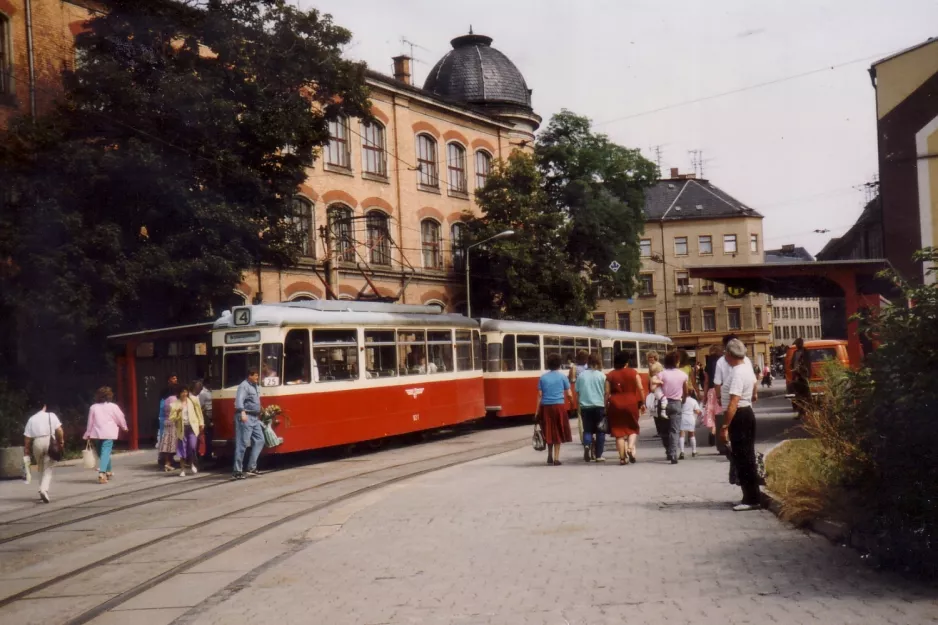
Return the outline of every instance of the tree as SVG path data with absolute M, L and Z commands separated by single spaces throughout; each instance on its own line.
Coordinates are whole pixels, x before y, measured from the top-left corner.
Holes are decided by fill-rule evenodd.
M 291 200 L 318 151 L 329 140 L 328 121 L 342 115 L 370 118 L 363 65 L 342 59 L 341 51 L 351 34 L 314 10 L 302 11 L 281 0 L 211 0 L 207 2 L 176 2 L 169 0 L 110 0 L 76 41 L 81 65 L 66 75 L 66 95 L 60 106 L 42 120 L 21 120 L 1 139 L 0 188 L 7 191 L 0 221 L 0 308 L 10 316 L 17 341 L 1 340 L 0 344 L 22 356 L 17 372 L 34 388 L 52 377 L 101 366 L 105 334 L 201 319 L 233 291 L 246 270 L 261 262 L 289 265 L 298 253 L 298 235 L 291 221 Z M 17 361 L 5 352 L 6 366 Z
M 516 151 L 507 160 L 495 164 L 484 188 L 477 191 L 476 198 L 483 215 L 469 221 L 470 241 L 482 241 L 508 229 L 515 230 L 515 236 L 472 249 L 472 306 L 479 316 L 572 324 L 584 324 L 590 310 L 586 302 L 586 283 L 566 259 L 568 228 L 561 213 L 555 210 L 548 201 L 533 156 Z
M 644 189 L 652 185 L 659 177 L 656 165 L 641 156 L 639 150 L 626 148 L 610 141 L 606 135 L 593 132 L 589 118 L 564 110 L 552 118 L 544 131 L 538 138 L 535 151 L 547 198 L 569 221 L 569 232 L 565 249 L 570 263 L 590 279 L 594 287 L 588 291 L 588 303 L 593 307 L 597 298 L 632 297 L 640 267 L 639 238 L 644 228 Z M 621 267 L 617 273 L 608 269 L 615 260 Z

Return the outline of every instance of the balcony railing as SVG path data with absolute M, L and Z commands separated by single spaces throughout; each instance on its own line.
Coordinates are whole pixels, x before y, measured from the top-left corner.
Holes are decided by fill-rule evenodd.
M 677 285 L 675 293 L 679 295 L 688 295 L 693 294 L 693 287 L 689 285 Z

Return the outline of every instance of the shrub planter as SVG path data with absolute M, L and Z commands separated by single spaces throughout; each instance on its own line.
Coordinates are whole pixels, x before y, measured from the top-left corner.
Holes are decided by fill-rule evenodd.
M 20 478 L 23 474 L 23 469 L 24 447 L 19 446 L 17 447 L 0 447 L 0 479 Z

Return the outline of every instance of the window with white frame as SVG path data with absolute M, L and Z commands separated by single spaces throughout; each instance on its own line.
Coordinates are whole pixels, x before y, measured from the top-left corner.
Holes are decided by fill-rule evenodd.
M 701 293 L 707 294 L 711 294 L 715 292 L 715 285 L 712 280 L 702 279 L 701 282 Z
M 679 332 L 686 333 L 691 332 L 691 310 L 678 310 L 678 320 Z
M 297 239 L 301 256 L 306 257 L 315 257 L 315 233 L 314 210 L 313 204 L 304 198 L 298 197 L 294 197 L 292 201 L 292 211 L 289 219 L 293 225 Z
M 369 255 L 371 264 L 384 265 L 391 265 L 389 221 L 389 216 L 382 211 L 377 209 L 372 209 L 366 215 L 366 230 L 367 244 L 370 251 Z
M 439 222 L 431 219 L 424 219 L 421 223 L 422 256 L 424 268 L 433 269 L 442 269 L 443 264 L 442 259 L 442 249 L 441 228 Z
M 759 249 L 758 234 L 750 234 L 750 251 L 753 253 L 758 253 Z
M 763 329 L 763 325 L 762 308 L 757 306 L 754 310 L 754 317 L 755 325 L 756 329 Z
M 449 143 L 447 146 L 447 159 L 448 181 L 449 192 L 453 192 L 461 194 L 467 193 L 466 149 L 458 143 Z
M 491 170 L 491 157 L 486 151 L 478 150 L 475 154 L 475 173 L 476 189 L 480 189 L 484 187 L 486 183 Z
M 679 294 L 689 294 L 692 292 L 690 284 L 690 280 L 688 272 L 684 271 L 675 271 L 676 287 L 676 292 Z
M 651 257 L 652 251 L 652 244 L 651 239 L 641 239 L 640 244 L 640 256 L 643 258 L 647 258 Z
M 592 315 L 592 321 L 591 325 L 593 328 L 604 329 L 606 328 L 606 313 L 602 312 L 594 312 Z
M 363 171 L 369 174 L 385 177 L 387 176 L 387 166 L 385 132 L 384 126 L 377 122 L 362 123 L 362 149 Z
M 437 149 L 437 143 L 430 135 L 424 134 L 418 134 L 417 141 L 418 183 L 422 186 L 439 188 L 439 183 Z
M 653 311 L 643 311 L 642 316 L 643 332 L 650 334 L 656 333 L 655 317 L 656 313 Z
M 674 252 L 676 256 L 684 256 L 688 255 L 688 239 L 685 235 L 680 237 L 674 237 Z
M 737 307 L 727 308 L 728 318 L 728 330 L 739 330 L 742 328 L 741 319 L 741 308 Z
M 650 296 L 654 295 L 653 274 L 641 274 L 639 277 L 639 294 L 645 296 Z
M 455 271 L 464 271 L 465 267 L 466 249 L 465 250 L 466 240 L 466 235 L 467 227 L 464 223 L 459 222 L 452 224 L 451 231 L 452 263 Z
M 630 312 L 617 312 L 617 329 L 620 331 L 631 331 L 631 317 Z
M 716 332 L 716 309 L 703 309 L 703 332 Z
M 343 116 L 328 122 L 330 136 L 330 140 L 326 148 L 326 164 L 330 166 L 346 169 L 351 169 L 351 163 L 348 118 Z
M 723 236 L 723 248 L 725 254 L 733 254 L 737 253 L 737 235 L 733 234 L 728 234 Z
M 713 255 L 713 250 L 712 235 L 702 235 L 698 237 L 698 245 L 699 255 Z

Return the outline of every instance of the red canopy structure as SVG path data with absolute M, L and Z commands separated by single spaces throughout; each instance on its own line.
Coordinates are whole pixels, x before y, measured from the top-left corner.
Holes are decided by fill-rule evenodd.
M 844 298 L 845 304 L 848 350 L 851 362 L 856 367 L 860 362 L 863 354 L 856 320 L 851 320 L 861 309 L 878 307 L 882 297 L 895 294 L 895 288 L 889 280 L 881 278 L 878 274 L 889 267 L 887 260 L 838 260 L 834 261 L 800 262 L 741 265 L 723 265 L 689 268 L 690 277 L 714 281 L 725 285 L 729 294 L 739 296 L 755 292 L 786 298 L 801 297 Z

